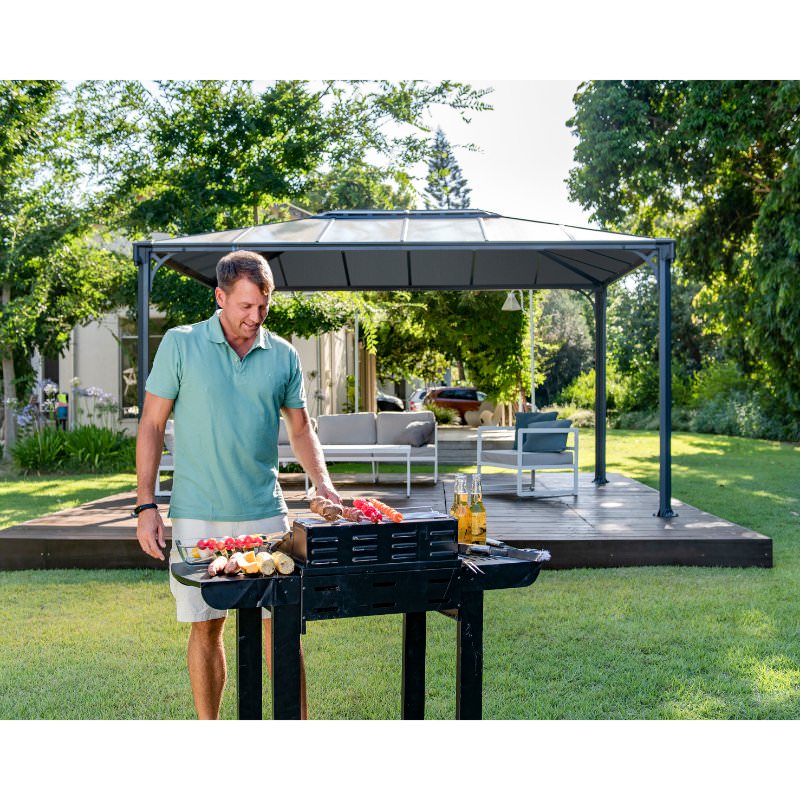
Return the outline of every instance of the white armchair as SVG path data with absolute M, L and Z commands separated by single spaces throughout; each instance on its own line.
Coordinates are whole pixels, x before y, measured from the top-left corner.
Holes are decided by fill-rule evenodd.
M 546 427 L 520 428 L 516 430 L 516 440 L 512 449 L 491 448 L 492 440 L 497 441 L 496 437 L 487 437 L 488 432 L 515 431 L 514 427 L 496 426 L 479 426 L 477 430 L 477 472 L 480 476 L 482 467 L 486 466 L 501 467 L 516 471 L 516 494 L 521 497 L 547 497 L 571 495 L 578 496 L 579 484 L 578 459 L 579 437 L 578 429 L 573 427 Z M 571 470 L 573 474 L 572 490 L 537 492 L 535 484 L 536 471 L 563 471 Z M 550 434 L 566 435 L 565 448 L 559 451 L 539 451 L 523 448 L 527 436 Z M 523 488 L 523 474 L 526 470 L 531 472 L 529 485 Z

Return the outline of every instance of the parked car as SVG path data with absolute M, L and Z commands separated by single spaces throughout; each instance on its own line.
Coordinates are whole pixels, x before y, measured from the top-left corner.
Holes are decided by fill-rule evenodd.
M 462 425 L 466 422 L 465 411 L 477 410 L 486 398 L 486 394 L 472 387 L 436 387 L 428 391 L 424 399 L 424 403 L 454 409 L 458 412 Z
M 404 403 L 398 397 L 386 394 L 380 391 L 377 391 L 377 406 L 379 411 L 404 411 L 405 409 Z
M 425 397 L 429 389 L 416 389 L 410 396 L 408 402 L 410 411 L 420 411 L 424 409 L 423 402 Z

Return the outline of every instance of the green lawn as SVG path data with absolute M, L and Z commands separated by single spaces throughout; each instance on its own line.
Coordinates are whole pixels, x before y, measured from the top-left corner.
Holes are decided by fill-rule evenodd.
M 543 572 L 532 588 L 486 593 L 484 717 L 500 719 L 797 719 L 800 711 L 800 449 L 769 442 L 680 433 L 674 436 L 673 496 L 774 538 L 775 569 L 643 568 Z M 0 719 L 135 719 L 192 718 L 193 712 L 184 661 L 185 627 L 177 624 L 165 574 L 153 571 L 74 571 L 0 573 Z M 309 703 L 313 718 L 398 718 L 402 618 L 388 616 L 310 623 L 304 640 L 309 674 Z M 18 481 L 1 481 L 3 519 L 19 520 L 32 509 L 45 514 L 51 504 L 77 502 L 133 486 L 131 475 L 81 479 L 81 484 L 59 492 L 47 479 L 27 480 L 36 502 L 21 499 L 27 491 Z M 433 613 L 428 622 L 427 717 L 452 718 L 454 711 L 454 622 Z M 658 439 L 656 433 L 615 431 L 609 432 L 609 467 L 656 487 Z M 582 467 L 591 470 L 594 454 L 591 432 L 581 433 Z M 229 682 L 222 713 L 229 718 L 235 714 L 233 681 Z M 231 671 L 235 630 L 226 633 Z

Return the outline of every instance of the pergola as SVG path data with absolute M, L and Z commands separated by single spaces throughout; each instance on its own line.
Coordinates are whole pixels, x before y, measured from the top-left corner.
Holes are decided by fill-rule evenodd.
M 278 291 L 453 290 L 574 289 L 584 294 L 594 307 L 596 384 L 595 401 L 596 438 L 595 483 L 606 484 L 606 314 L 608 285 L 645 264 L 656 274 L 659 290 L 660 469 L 658 517 L 672 517 L 671 498 L 671 366 L 670 273 L 676 245 L 673 239 L 649 238 L 502 216 L 491 212 L 472 210 L 362 210 L 325 212 L 309 218 L 158 241 L 135 242 L 133 258 L 139 270 L 138 311 L 138 407 L 142 409 L 149 362 L 148 342 L 150 293 L 155 272 L 163 264 L 211 287 L 216 286 L 215 267 L 220 257 L 231 250 L 244 249 L 261 252 L 269 261 Z

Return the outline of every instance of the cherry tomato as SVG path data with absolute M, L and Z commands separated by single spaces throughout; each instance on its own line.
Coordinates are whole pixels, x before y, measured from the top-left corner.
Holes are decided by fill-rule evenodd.
M 206 539 L 202 539 L 197 542 L 196 548 L 200 549 L 206 549 L 208 543 Z

